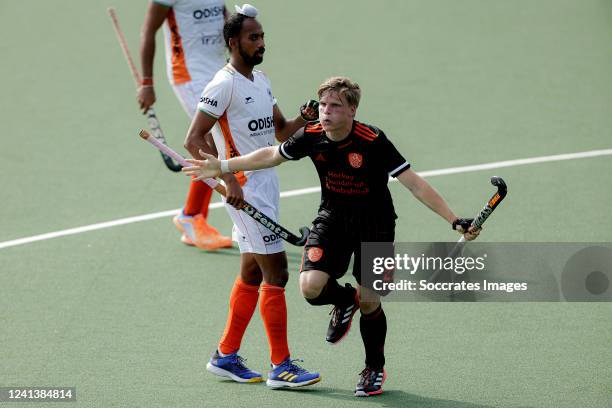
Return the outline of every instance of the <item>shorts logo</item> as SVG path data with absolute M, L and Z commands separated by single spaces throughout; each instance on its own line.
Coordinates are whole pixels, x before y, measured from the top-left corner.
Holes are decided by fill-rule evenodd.
M 315 247 L 311 247 L 308 251 L 308 258 L 311 262 L 315 262 L 319 261 L 322 257 L 323 255 L 323 251 L 321 248 Z
M 351 166 L 356 169 L 361 167 L 363 163 L 363 158 L 361 154 L 359 153 L 349 153 L 348 155 L 348 159 Z
M 273 235 L 268 235 L 263 237 L 263 239 L 266 244 L 273 243 L 277 241 L 281 240 L 281 238 L 279 234 L 271 234 Z

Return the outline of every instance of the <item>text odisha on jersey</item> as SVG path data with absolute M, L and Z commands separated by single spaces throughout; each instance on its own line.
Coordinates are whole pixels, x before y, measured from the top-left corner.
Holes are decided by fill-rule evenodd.
M 388 270 L 403 270 L 408 272 L 412 275 L 419 271 L 436 271 L 440 270 L 453 271 L 459 274 L 474 270 L 481 271 L 485 269 L 484 261 L 488 254 L 478 257 L 454 257 L 426 256 L 423 254 L 415 257 L 407 254 L 396 254 L 395 257 L 377 257 L 373 258 L 373 262 L 372 271 L 376 274 L 381 274 Z

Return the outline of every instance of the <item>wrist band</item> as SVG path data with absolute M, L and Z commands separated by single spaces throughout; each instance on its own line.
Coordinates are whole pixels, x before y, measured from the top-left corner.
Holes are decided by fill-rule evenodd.
M 230 173 L 229 164 L 229 160 L 221 160 L 220 162 L 220 166 L 221 174 Z
M 153 86 L 153 78 L 151 77 L 143 77 L 141 81 L 141 86 L 145 87 L 146 86 Z

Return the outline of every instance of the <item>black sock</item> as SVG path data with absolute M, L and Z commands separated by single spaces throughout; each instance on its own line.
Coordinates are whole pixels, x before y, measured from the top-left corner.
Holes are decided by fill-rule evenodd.
M 372 369 L 379 370 L 383 368 L 385 364 L 384 347 L 386 337 L 387 327 L 386 317 L 381 305 L 375 311 L 369 314 L 361 314 L 360 321 L 360 330 L 362 339 L 364 344 L 366 357 L 365 362 L 366 366 Z
M 343 287 L 338 283 L 336 279 L 330 278 L 325 286 L 317 297 L 312 299 L 306 298 L 306 301 L 312 305 L 323 305 L 332 304 L 336 306 L 344 307 L 349 305 L 354 302 L 355 294 L 355 289 L 348 285 Z

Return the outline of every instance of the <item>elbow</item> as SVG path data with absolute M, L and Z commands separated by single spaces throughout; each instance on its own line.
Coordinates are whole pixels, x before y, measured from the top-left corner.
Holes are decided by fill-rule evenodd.
M 195 156 L 199 151 L 198 147 L 196 143 L 195 144 L 192 135 L 188 135 L 185 140 L 183 146 L 191 155 L 195 157 Z
M 193 146 L 193 142 L 191 136 L 189 135 L 188 134 L 184 141 L 183 146 L 185 149 L 189 151 Z

